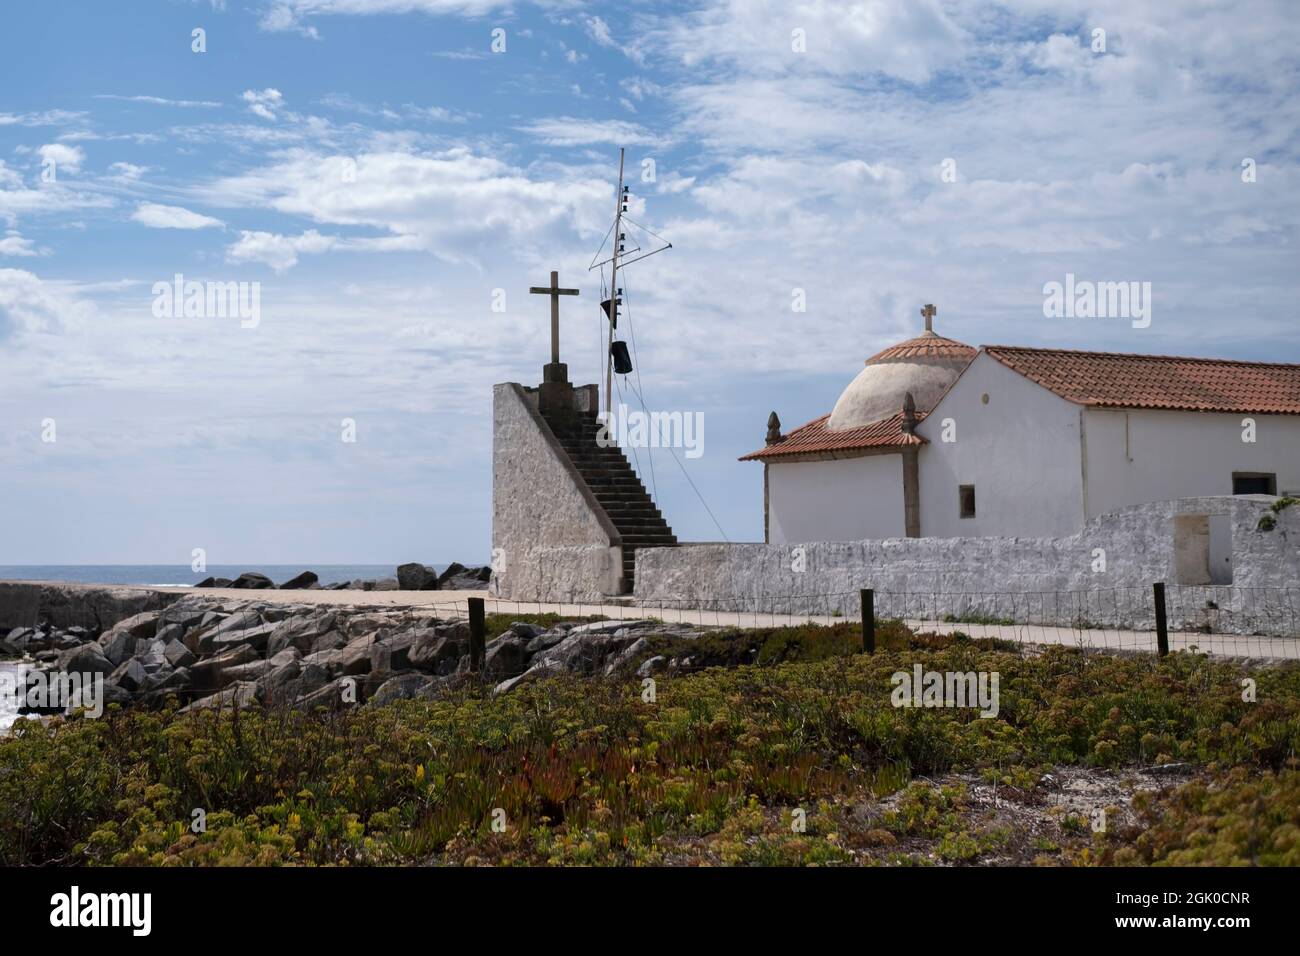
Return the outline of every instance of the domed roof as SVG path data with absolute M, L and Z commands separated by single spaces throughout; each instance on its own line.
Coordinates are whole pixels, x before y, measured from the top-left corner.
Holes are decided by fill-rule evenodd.
M 975 355 L 976 349 L 927 329 L 922 335 L 889 347 L 868 359 L 865 366 L 842 393 L 826 424 L 831 432 L 858 428 L 897 414 L 902 409 L 906 393 L 911 392 L 918 414 L 928 413 Z

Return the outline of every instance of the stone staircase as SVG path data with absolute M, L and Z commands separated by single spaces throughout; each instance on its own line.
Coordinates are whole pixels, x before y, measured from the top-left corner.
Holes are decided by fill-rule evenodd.
M 602 447 L 597 443 L 598 423 L 593 415 L 580 412 L 560 413 L 543 411 L 543 417 L 575 467 L 622 537 L 623 551 L 623 576 L 628 592 L 634 587 L 635 553 L 642 548 L 676 546 L 676 538 L 621 449 L 616 446 Z

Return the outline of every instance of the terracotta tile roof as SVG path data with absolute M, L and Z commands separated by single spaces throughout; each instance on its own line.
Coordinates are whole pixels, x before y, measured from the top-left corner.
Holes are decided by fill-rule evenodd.
M 955 340 L 941 336 L 931 330 L 917 337 L 896 344 L 887 348 L 867 359 L 866 364 L 870 364 L 883 361 L 915 360 L 968 361 L 973 359 L 977 352 L 975 348 Z
M 998 361 L 1071 402 L 1088 406 L 1266 414 L 1300 414 L 1300 365 L 1134 354 L 986 345 L 984 350 Z
M 790 431 L 780 442 L 743 456 L 739 460 L 767 460 L 803 454 L 822 454 L 878 448 L 900 448 L 911 445 L 923 445 L 927 443 L 923 437 L 901 431 L 903 418 L 901 412 L 891 417 L 861 427 L 833 432 L 826 427 L 830 415 L 825 415 Z M 918 411 L 916 418 L 918 422 L 926 416 Z

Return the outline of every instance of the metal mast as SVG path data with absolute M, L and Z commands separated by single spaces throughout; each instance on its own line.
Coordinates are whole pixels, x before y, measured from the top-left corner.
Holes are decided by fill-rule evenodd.
M 617 280 L 619 256 L 623 245 L 622 217 L 625 206 L 624 165 L 625 148 L 620 147 L 619 171 L 618 184 L 616 192 L 616 213 L 613 229 L 614 241 L 612 255 L 609 320 L 606 353 L 606 370 L 604 400 L 604 409 L 607 420 L 611 411 L 613 333 L 617 322 L 618 290 Z

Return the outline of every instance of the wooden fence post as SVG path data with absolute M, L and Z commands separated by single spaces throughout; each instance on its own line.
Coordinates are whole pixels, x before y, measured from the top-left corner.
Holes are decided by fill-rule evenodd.
M 468 598 L 468 613 L 470 632 L 470 670 L 474 673 L 480 673 L 483 667 L 485 652 L 485 621 L 484 598 Z
M 1156 581 L 1153 585 L 1153 591 L 1155 610 L 1155 618 L 1158 652 L 1161 657 L 1167 656 L 1169 652 L 1165 594 L 1165 583 Z
M 860 589 L 860 597 L 863 643 L 863 649 L 866 653 L 874 654 L 875 646 L 874 589 Z

